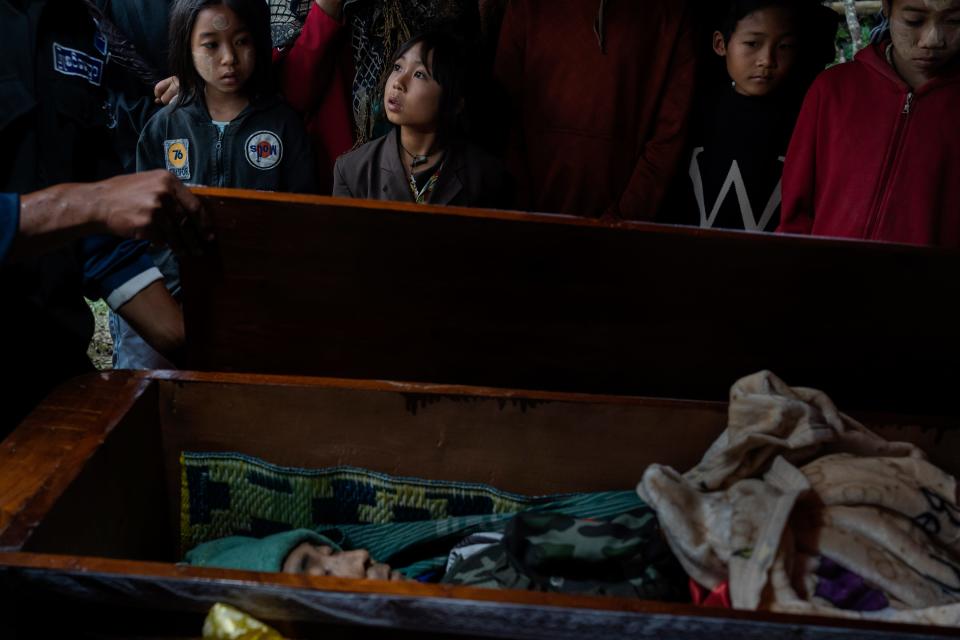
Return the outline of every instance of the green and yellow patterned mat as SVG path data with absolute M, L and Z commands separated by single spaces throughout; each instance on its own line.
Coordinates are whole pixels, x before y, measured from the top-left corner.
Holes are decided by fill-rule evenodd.
M 314 470 L 278 466 L 249 456 L 234 453 L 183 452 L 181 456 L 181 554 L 201 543 L 233 535 L 260 537 L 297 528 L 316 529 L 331 525 L 400 523 L 474 515 L 509 514 L 553 500 L 558 496 L 529 497 L 505 492 L 483 484 L 451 482 L 398 477 L 353 467 L 344 466 Z

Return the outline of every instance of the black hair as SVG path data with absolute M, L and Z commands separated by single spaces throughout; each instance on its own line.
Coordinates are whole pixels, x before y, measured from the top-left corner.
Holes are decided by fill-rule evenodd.
M 803 9 L 810 4 L 810 0 L 732 0 L 728 5 L 728 9 L 722 18 L 717 30 L 722 34 L 725 43 L 729 44 L 739 22 L 754 12 L 770 8 L 783 8 L 793 12 L 798 21 L 802 21 L 804 17 Z
M 462 134 L 461 119 L 465 104 L 467 89 L 465 80 L 470 62 L 463 42 L 448 31 L 434 30 L 414 36 L 400 46 L 384 66 L 384 70 L 379 87 L 378 99 L 382 100 L 386 85 L 393 68 L 393 63 L 418 44 L 422 44 L 423 61 L 432 77 L 441 87 L 437 135 L 439 140 L 443 143 Z
M 169 33 L 169 61 L 171 74 L 179 78 L 180 88 L 176 106 L 184 106 L 204 98 L 205 82 L 195 68 L 192 52 L 192 35 L 199 13 L 208 7 L 227 6 L 239 17 L 251 35 L 255 53 L 255 67 L 243 90 L 252 98 L 272 91 L 272 48 L 269 7 L 264 0 L 175 0 L 170 12 Z
M 720 19 L 717 28 L 724 38 L 724 42 L 728 44 L 739 22 L 754 12 L 769 8 L 784 8 L 792 11 L 795 17 L 796 33 L 800 42 L 801 55 L 793 72 L 793 92 L 801 98 L 815 77 L 834 60 L 836 35 L 841 21 L 839 14 L 829 7 L 821 4 L 819 0 L 730 0 L 726 11 Z

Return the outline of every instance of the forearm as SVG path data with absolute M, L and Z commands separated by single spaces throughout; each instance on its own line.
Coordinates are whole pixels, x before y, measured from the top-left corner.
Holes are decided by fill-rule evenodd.
M 199 244 L 212 239 L 212 232 L 199 200 L 180 181 L 164 169 L 151 172 L 118 176 L 101 182 L 61 184 L 21 197 L 17 232 L 6 260 L 17 260 L 41 254 L 85 235 L 100 234 L 168 242 L 175 250 L 182 248 L 200 250 Z
M 181 308 L 165 287 L 162 280 L 156 280 L 116 310 L 145 341 L 157 351 L 175 363 L 180 359 L 185 342 L 184 322 Z
M 62 184 L 26 195 L 21 198 L 19 228 L 7 259 L 14 261 L 39 255 L 63 245 L 82 236 L 101 231 L 101 225 L 95 214 L 94 201 L 88 192 L 87 185 L 79 184 Z

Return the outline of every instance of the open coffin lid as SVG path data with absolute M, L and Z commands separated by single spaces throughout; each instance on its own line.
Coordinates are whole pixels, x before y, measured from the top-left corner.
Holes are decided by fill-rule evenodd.
M 612 223 L 558 216 L 223 190 L 197 189 L 219 232 L 217 246 L 202 259 L 184 259 L 182 271 L 190 369 L 465 384 L 499 387 L 722 400 L 734 379 L 768 368 L 793 384 L 829 389 L 839 405 L 848 409 L 891 410 L 912 414 L 957 415 L 954 389 L 960 352 L 960 252 L 895 245 L 715 231 L 639 223 Z
M 683 470 L 691 467 L 726 424 L 725 404 L 430 385 L 235 374 L 119 371 L 88 376 L 59 388 L 0 447 L 0 584 L 15 631 L 45 634 L 89 632 L 96 637 L 160 637 L 197 633 L 204 614 L 214 602 L 225 601 L 280 627 L 293 637 L 398 637 L 447 636 L 539 638 L 715 637 L 890 638 L 960 636 L 960 630 L 708 609 L 659 602 L 422 584 L 375 582 L 178 566 L 182 509 L 180 453 L 234 451 L 285 466 L 317 468 L 348 464 L 398 476 L 488 483 L 507 491 L 529 494 L 632 489 L 647 465 L 656 461 Z M 887 439 L 916 441 L 943 469 L 960 473 L 960 431 L 951 419 L 860 415 Z

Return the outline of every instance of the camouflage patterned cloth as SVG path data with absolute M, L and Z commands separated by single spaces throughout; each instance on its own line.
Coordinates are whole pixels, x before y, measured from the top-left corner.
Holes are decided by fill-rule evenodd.
M 487 546 L 454 564 L 443 578 L 443 582 L 476 587 L 501 588 L 676 601 L 688 600 L 687 577 L 662 537 L 656 517 L 645 507 L 608 519 L 585 520 L 554 513 L 520 513 L 509 522 L 501 541 Z

